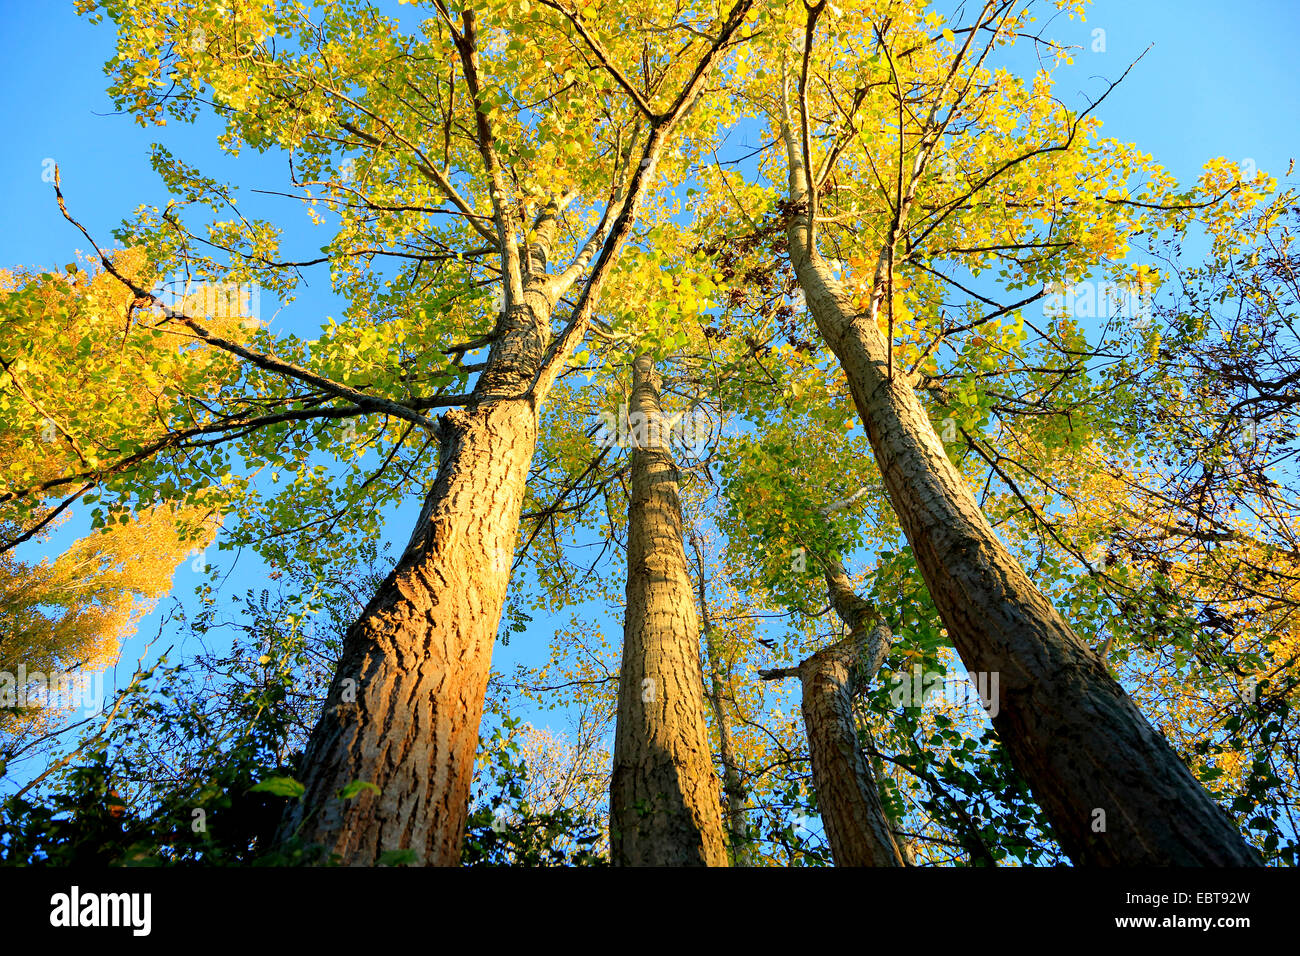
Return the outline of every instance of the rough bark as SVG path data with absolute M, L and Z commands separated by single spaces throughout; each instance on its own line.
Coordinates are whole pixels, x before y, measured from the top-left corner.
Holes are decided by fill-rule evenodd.
M 1000 697 L 992 721 L 1016 768 L 1026 778 L 1066 853 L 1077 863 L 1097 865 L 1258 865 L 1258 855 L 1094 654 L 1031 581 L 998 538 L 944 448 L 913 388 L 891 364 L 889 345 L 876 323 L 885 283 L 878 276 L 870 310 L 858 312 L 814 246 L 807 179 L 788 117 L 784 124 L 790 175 L 790 204 L 786 223 L 789 252 L 809 309 L 822 336 L 841 364 L 892 504 L 951 639 L 969 672 L 999 674 Z
M 492 350 L 470 406 L 442 415 L 439 467 L 411 539 L 399 562 L 346 635 L 341 660 L 303 759 L 305 795 L 287 816 L 280 833 L 337 853 L 344 864 L 373 865 L 388 851 L 410 850 L 419 864 L 458 866 L 487 679 L 515 546 L 527 472 L 537 440 L 537 420 L 531 398 L 523 394 L 541 358 L 549 305 L 542 294 L 531 291 Z M 355 780 L 379 786 L 344 801 L 338 793 Z
M 617 866 L 726 866 L 728 862 L 705 710 L 696 610 L 684 552 L 677 471 L 661 428 L 659 385 L 651 357 L 643 354 L 633 362 L 634 381 L 628 416 L 634 422 L 629 513 L 627 599 L 611 790 L 610 819 L 612 859 Z M 638 419 L 646 425 L 643 435 L 634 428 Z
M 814 654 L 795 668 L 760 672 L 765 679 L 799 676 L 802 692 L 801 708 L 808 741 L 818 806 L 835 864 L 843 867 L 866 866 L 874 867 L 903 866 L 910 862 L 906 849 L 899 844 L 880 799 L 873 770 L 860 745 L 853 709 L 853 696 L 868 685 L 886 656 L 893 638 L 889 628 L 869 602 L 855 594 L 839 562 L 831 561 L 826 573 L 831 604 L 849 629 L 848 637 Z

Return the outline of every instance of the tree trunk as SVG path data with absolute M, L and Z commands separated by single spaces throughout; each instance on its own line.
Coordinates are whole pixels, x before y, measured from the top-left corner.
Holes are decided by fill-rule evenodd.
M 726 799 L 726 819 L 731 865 L 744 866 L 749 864 L 750 854 L 748 847 L 744 815 L 745 805 L 744 789 L 741 782 L 731 739 L 721 677 L 713 668 L 717 666 L 717 661 L 711 660 L 710 702 L 719 733 L 719 755 L 723 770 L 723 788 Z
M 937 436 L 917 396 L 898 369 L 890 376 L 889 346 L 876 323 L 877 306 L 858 314 L 813 244 L 807 182 L 787 125 L 791 207 L 787 225 L 790 254 L 810 311 L 823 338 L 842 365 L 891 502 L 953 643 L 970 673 L 998 674 L 1000 694 L 992 721 L 1011 758 L 1052 823 L 1057 839 L 1075 863 L 1099 865 L 1259 865 L 1258 856 L 1165 740 L 1151 726 L 1102 663 L 1036 587 L 995 534 Z
M 647 866 L 728 865 L 716 780 L 706 719 L 695 603 L 686 566 L 676 468 L 668 448 L 668 436 L 662 433 L 658 378 L 650 355 L 639 355 L 633 363 L 633 387 L 629 416 L 633 437 L 631 495 L 629 506 L 627 603 L 616 729 L 610 815 L 612 859 L 616 865 Z
M 375 864 L 390 850 L 409 850 L 417 863 L 458 864 L 487 677 L 515 545 L 527 471 L 537 442 L 537 411 L 588 327 L 593 308 L 644 203 L 656 163 L 675 127 L 707 85 L 714 66 L 745 19 L 754 0 L 737 0 L 667 112 L 656 115 L 648 128 L 640 159 L 605 210 L 599 226 L 561 273 L 548 275 L 548 260 L 562 212 L 579 194 L 555 197 L 533 221 L 531 233 L 522 243 L 516 210 L 507 206 L 506 176 L 481 94 L 474 11 L 462 12 L 462 32 L 451 31 L 475 113 L 475 133 L 492 202 L 494 232 L 472 217 L 500 254 L 504 311 L 468 407 L 443 415 L 438 473 L 406 552 L 346 637 L 341 661 L 303 760 L 305 795 L 286 813 L 278 838 L 283 842 L 296 838 L 334 850 L 344 863 Z M 591 266 L 566 323 L 552 343 L 551 311 Z M 358 780 L 381 789 L 342 800 L 339 791 Z M 693 650 L 696 697 L 701 697 L 697 646 Z M 677 553 L 681 559 L 679 515 Z
M 341 660 L 302 761 L 305 795 L 287 813 L 279 835 L 282 842 L 293 837 L 336 853 L 346 865 L 374 865 L 389 851 L 410 851 L 418 865 L 459 865 L 487 679 L 514 552 L 527 474 L 537 439 L 537 416 L 526 388 L 540 360 L 550 307 L 544 297 L 533 292 L 506 324 L 509 330 L 494 344 L 470 405 L 442 415 L 438 471 L 405 553 L 345 637 Z M 343 800 L 338 793 L 356 780 L 380 787 Z
M 859 743 L 851 702 L 857 687 L 852 673 L 860 664 L 864 651 L 859 638 L 853 636 L 811 656 L 798 668 L 802 687 L 802 712 L 808 739 L 818 805 L 836 866 L 902 866 L 906 864 L 882 807 L 872 771 Z M 887 630 L 881 624 L 875 630 Z
M 874 774 L 860 744 L 853 709 L 853 696 L 871 681 L 886 656 L 893 635 L 871 604 L 854 593 L 839 562 L 831 561 L 826 573 L 831 604 L 851 632 L 845 639 L 814 654 L 795 668 L 759 672 L 766 680 L 798 675 L 802 686 L 802 711 L 808 742 L 818 806 L 836 866 L 903 866 L 909 863 L 905 849 L 899 846 L 879 797 Z

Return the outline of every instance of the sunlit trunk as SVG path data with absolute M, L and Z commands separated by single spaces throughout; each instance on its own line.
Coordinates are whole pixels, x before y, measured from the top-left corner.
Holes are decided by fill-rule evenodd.
M 1165 739 L 1151 726 L 1093 651 L 1077 636 L 999 540 L 940 441 L 920 401 L 897 367 L 890 377 L 888 346 L 871 313 L 856 311 L 811 243 L 806 178 L 797 162 L 791 162 L 788 249 L 810 311 L 823 338 L 838 359 L 876 459 L 889 498 L 934 601 L 965 666 L 973 673 L 998 673 L 1001 693 L 993 723 L 1017 770 L 1025 777 L 1066 853 L 1079 864 L 1252 865 L 1260 862 L 1230 819 L 1202 787 Z
M 537 439 L 537 418 L 530 399 L 519 396 L 537 364 L 547 313 L 540 299 L 535 298 L 514 332 L 494 345 L 470 406 L 443 414 L 438 471 L 410 541 L 400 561 L 347 634 L 340 663 L 302 761 L 305 796 L 291 808 L 281 828 L 281 841 L 294 837 L 336 853 L 344 864 L 373 865 L 388 851 L 411 851 L 417 864 L 458 866 L 490 663 L 509 578 L 527 475 Z M 343 801 L 338 793 L 356 780 L 377 786 Z

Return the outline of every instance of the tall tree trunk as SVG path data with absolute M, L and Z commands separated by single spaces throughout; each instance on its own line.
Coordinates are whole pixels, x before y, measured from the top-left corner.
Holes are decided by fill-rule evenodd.
M 728 865 L 716 780 L 706 719 L 695 602 L 686 565 L 676 469 L 663 431 L 658 376 L 649 354 L 635 358 L 629 416 L 633 438 L 631 489 L 629 508 L 627 602 L 615 741 L 610 812 L 612 858 L 616 865 L 651 866 Z
M 783 124 L 789 162 L 790 207 L 787 222 L 788 250 L 810 311 L 824 340 L 839 360 L 893 506 L 931 594 L 957 650 L 970 673 L 998 673 L 1001 693 L 993 723 L 1011 758 L 1051 822 L 1064 851 L 1077 863 L 1123 865 L 1259 865 L 1259 857 L 1162 736 L 1151 726 L 1091 649 L 1076 635 L 998 539 L 959 472 L 951 462 L 914 390 L 891 362 L 889 346 L 875 321 L 885 285 L 878 279 L 871 310 L 859 314 L 815 247 L 813 214 L 802 156 L 787 114 Z
M 802 697 L 801 708 L 807 736 L 817 801 L 836 866 L 905 866 L 909 861 L 907 852 L 896 839 L 889 819 L 883 808 L 871 766 L 860 744 L 853 709 L 853 698 L 876 674 L 893 640 L 889 628 L 869 602 L 855 594 L 841 566 L 832 559 L 825 572 L 832 605 L 849 629 L 848 637 L 812 655 L 795 668 L 762 671 L 759 675 L 768 680 L 796 676 L 801 680 Z
M 706 635 L 706 646 L 709 650 L 710 664 L 710 687 L 709 700 L 719 734 L 719 753 L 723 771 L 723 790 L 726 800 L 726 825 L 731 863 L 735 866 L 749 865 L 750 852 L 748 847 L 744 815 L 745 805 L 745 794 L 740 778 L 730 731 L 722 678 L 716 669 L 718 665 L 713 652 L 713 643 Z
M 439 467 L 410 541 L 399 562 L 345 636 L 343 652 L 320 719 L 311 736 L 302 764 L 306 794 L 288 813 L 279 833 L 282 841 L 293 836 L 338 854 L 343 864 L 374 865 L 388 851 L 411 851 L 417 864 L 458 866 L 491 657 L 510 573 L 527 473 L 537 440 L 537 415 L 525 389 L 540 361 L 550 307 L 544 296 L 530 290 L 527 304 L 519 308 L 492 349 L 470 405 L 441 416 Z M 380 787 L 343 800 L 339 792 L 356 780 Z
M 517 209 L 507 204 L 507 177 L 487 115 L 478 68 L 478 35 L 474 10 L 462 11 L 460 31 L 451 30 L 475 117 L 475 135 L 491 197 L 493 231 L 474 216 L 475 225 L 500 253 L 504 310 L 491 350 L 467 408 L 443 415 L 438 474 L 404 555 L 345 638 L 342 659 L 303 759 L 305 794 L 281 822 L 280 841 L 296 837 L 336 852 L 345 863 L 374 864 L 389 850 L 409 850 L 420 864 L 458 864 L 486 684 L 516 539 L 527 471 L 537 442 L 537 411 L 586 331 L 603 286 L 644 203 L 656 163 L 677 124 L 707 86 L 712 70 L 745 19 L 754 0 L 736 0 L 668 110 L 652 117 L 636 164 L 629 141 L 627 179 L 617 172 L 615 194 L 593 234 L 560 273 L 546 273 L 562 212 L 579 194 L 553 198 L 523 237 Z M 564 328 L 552 338 L 551 312 L 588 270 Z M 343 801 L 339 792 L 358 780 L 379 787 Z M 694 648 L 695 686 L 699 687 L 698 648 Z

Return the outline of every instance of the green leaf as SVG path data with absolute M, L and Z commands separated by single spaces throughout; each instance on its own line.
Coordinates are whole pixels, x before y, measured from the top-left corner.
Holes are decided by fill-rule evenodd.
M 293 798 L 301 797 L 305 792 L 305 787 L 293 778 L 287 777 L 270 777 L 250 788 L 250 792 L 266 792 L 278 796 Z
M 373 783 L 359 780 L 350 783 L 340 791 L 340 796 L 345 800 L 354 798 L 363 792 L 369 790 L 377 795 L 381 793 L 381 789 Z

